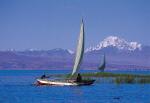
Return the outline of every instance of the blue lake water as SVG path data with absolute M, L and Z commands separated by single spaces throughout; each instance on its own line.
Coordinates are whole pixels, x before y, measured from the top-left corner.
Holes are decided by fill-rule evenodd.
M 32 85 L 38 76 L 42 75 L 44 73 L 51 74 L 68 73 L 71 71 L 46 70 L 48 71 L 36 70 L 38 71 L 33 70 L 29 70 L 23 71 L 25 70 L 17 71 L 6 70 L 2 71 L 1 69 L 0 74 L 0 103 L 150 103 L 150 84 L 121 84 L 119 85 L 111 83 L 103 83 L 97 82 L 94 84 L 90 86 L 66 86 L 62 87 L 52 86 L 34 86 Z M 150 71 L 112 71 L 110 72 L 120 73 L 124 72 L 122 73 L 145 74 L 150 74 Z M 85 72 L 87 71 L 83 71 L 81 72 Z

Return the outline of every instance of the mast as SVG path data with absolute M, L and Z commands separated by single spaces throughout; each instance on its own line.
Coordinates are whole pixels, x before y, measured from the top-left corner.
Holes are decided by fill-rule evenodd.
M 78 42 L 76 53 L 74 65 L 72 72 L 72 76 L 77 73 L 80 67 L 81 62 L 83 57 L 84 51 L 84 27 L 83 18 L 82 20 L 80 30 L 80 32 Z

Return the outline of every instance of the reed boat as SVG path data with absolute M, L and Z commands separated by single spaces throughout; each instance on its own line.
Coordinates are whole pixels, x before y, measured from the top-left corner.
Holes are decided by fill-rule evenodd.
M 84 27 L 83 18 L 82 20 L 80 30 L 80 32 L 78 42 L 76 53 L 74 65 L 71 75 L 71 77 L 67 78 L 67 81 L 66 79 L 62 80 L 51 80 L 47 78 L 41 77 L 43 78 L 39 78 L 36 80 L 36 84 L 39 85 L 49 85 L 64 86 L 76 86 L 85 85 L 89 85 L 93 84 L 95 80 L 89 79 L 88 80 L 82 79 L 81 75 L 79 73 L 79 69 L 83 58 L 84 50 L 84 43 L 85 45 L 84 40 L 85 42 L 84 38 L 85 40 L 84 33 Z M 72 78 L 72 77 L 77 77 L 73 79 Z

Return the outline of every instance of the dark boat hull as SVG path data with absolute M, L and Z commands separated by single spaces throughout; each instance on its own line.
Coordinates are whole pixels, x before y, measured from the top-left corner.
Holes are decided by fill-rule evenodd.
M 87 85 L 91 85 L 96 81 L 94 80 L 84 80 L 80 82 L 77 82 L 78 86 Z

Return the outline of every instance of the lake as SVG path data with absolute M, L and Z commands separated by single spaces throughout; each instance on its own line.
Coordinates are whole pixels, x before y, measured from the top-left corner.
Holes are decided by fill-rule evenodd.
M 62 87 L 54 86 L 36 86 L 32 85 L 36 79 L 38 77 L 45 73 L 50 74 L 69 73 L 71 71 L 65 70 L 67 71 L 55 70 L 43 70 L 45 71 L 39 70 L 13 70 L 15 71 L 9 70 L 1 70 L 0 73 L 0 103 L 150 103 L 150 84 L 123 84 L 105 83 L 101 83 L 98 81 L 94 84 L 90 86 L 66 86 Z M 121 73 L 146 74 L 150 74 L 150 71 L 111 71 L 109 72 L 117 73 Z M 88 71 L 81 71 L 84 72 L 90 72 Z

